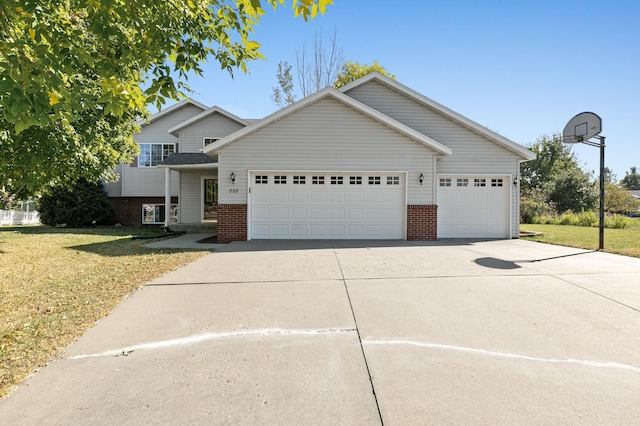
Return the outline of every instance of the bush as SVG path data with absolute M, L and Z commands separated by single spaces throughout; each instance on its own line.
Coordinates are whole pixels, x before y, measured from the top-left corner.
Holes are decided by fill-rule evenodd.
M 579 226 L 579 216 L 574 214 L 573 212 L 567 212 L 560 216 L 559 224 L 562 225 Z
M 605 228 L 625 229 L 631 227 L 633 224 L 633 220 L 627 216 L 615 214 L 614 215 L 605 217 Z
M 109 201 L 108 196 L 101 183 L 90 183 L 84 180 L 80 180 L 71 187 L 64 186 L 51 188 L 48 192 L 41 197 L 39 204 L 40 222 L 49 226 L 59 226 L 78 227 L 109 224 L 113 222 L 115 213 Z
M 536 218 L 547 215 L 551 212 L 551 208 L 546 204 L 540 201 L 535 200 L 531 198 L 526 197 L 522 197 L 521 201 L 520 208 L 521 223 L 535 223 Z
M 594 227 L 599 226 L 599 218 L 594 211 L 583 211 L 577 215 L 578 220 L 577 222 L 577 226 Z

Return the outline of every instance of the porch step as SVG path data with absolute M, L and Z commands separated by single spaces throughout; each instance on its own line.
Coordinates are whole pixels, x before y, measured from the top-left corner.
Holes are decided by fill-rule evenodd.
M 182 224 L 172 224 L 168 227 L 173 231 L 191 233 L 208 233 L 217 234 L 217 222 L 204 222 L 206 223 Z

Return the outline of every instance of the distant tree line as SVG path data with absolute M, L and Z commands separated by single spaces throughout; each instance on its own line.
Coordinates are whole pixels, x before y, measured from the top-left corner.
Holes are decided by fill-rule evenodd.
M 528 224 L 535 216 L 558 215 L 569 212 L 595 211 L 599 206 L 599 178 L 582 169 L 575 154 L 571 150 L 571 145 L 562 143 L 562 136 L 554 133 L 551 137 L 544 135 L 526 147 L 536 154 L 536 159 L 521 164 L 520 172 L 521 192 L 521 221 Z M 619 183 L 610 169 L 605 168 L 605 210 L 610 213 L 620 213 L 637 212 L 640 207 L 640 202 L 632 196 L 629 190 L 640 189 L 640 175 L 635 167 L 632 168 Z

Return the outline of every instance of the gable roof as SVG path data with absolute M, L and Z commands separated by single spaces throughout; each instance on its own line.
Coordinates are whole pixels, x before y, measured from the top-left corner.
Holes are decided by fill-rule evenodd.
M 411 128 L 352 98 L 331 87 L 327 87 L 266 117 L 263 119 L 252 123 L 246 127 L 235 132 L 207 146 L 203 150 L 204 153 L 212 153 L 227 145 L 258 131 L 263 128 L 321 100 L 329 98 L 336 100 L 404 135 L 432 149 L 442 156 L 447 156 L 452 154 L 452 150 L 448 147 Z
M 148 119 L 142 119 L 137 121 L 137 124 L 141 127 L 148 125 L 157 120 L 161 118 L 179 110 L 189 105 L 193 105 L 203 110 L 209 109 L 207 106 L 199 102 L 189 98 L 187 98 L 160 111 L 154 114 Z
M 215 113 L 218 113 L 244 126 L 250 125 L 250 121 L 240 118 L 229 112 L 217 106 L 212 106 L 201 113 L 170 128 L 168 130 L 169 133 L 175 136 L 178 136 L 178 133 L 183 129 L 197 122 L 202 120 L 211 115 Z
M 377 72 L 373 72 L 338 89 L 340 92 L 345 93 L 355 88 L 373 81 L 378 82 L 404 95 L 429 108 L 467 128 L 481 135 L 503 147 L 521 156 L 526 161 L 537 158 L 534 153 L 517 143 L 483 126 L 452 110 L 392 79 Z

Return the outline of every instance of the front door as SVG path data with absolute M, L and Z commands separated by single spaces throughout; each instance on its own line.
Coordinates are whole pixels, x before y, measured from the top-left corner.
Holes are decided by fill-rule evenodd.
M 216 206 L 218 202 L 218 179 L 204 179 L 204 212 L 203 216 L 204 220 L 217 220 L 216 210 Z

